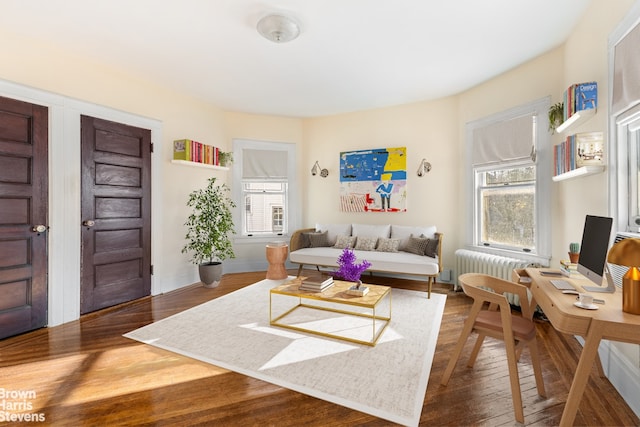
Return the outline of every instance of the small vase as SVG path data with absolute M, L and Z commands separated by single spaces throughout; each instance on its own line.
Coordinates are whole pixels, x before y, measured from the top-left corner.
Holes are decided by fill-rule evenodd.
M 570 260 L 570 262 L 574 264 L 577 264 L 579 260 L 579 253 L 574 253 L 570 252 L 568 253 Z

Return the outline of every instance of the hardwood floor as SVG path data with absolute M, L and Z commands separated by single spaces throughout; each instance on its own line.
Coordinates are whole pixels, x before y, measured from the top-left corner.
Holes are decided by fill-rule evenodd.
M 42 329 L 0 341 L 0 397 L 0 425 L 8 414 L 15 415 L 21 412 L 40 414 L 46 419 L 39 425 L 82 426 L 146 425 L 295 426 L 387 426 L 389 422 L 352 410 L 122 337 L 124 333 L 225 294 L 264 278 L 264 272 L 226 274 L 218 288 L 209 289 L 194 285 L 164 295 L 140 300 L 84 316 L 78 321 L 55 327 Z M 450 285 L 436 284 L 434 291 L 448 296 L 422 413 L 420 425 L 481 425 L 494 426 L 515 424 L 503 346 L 497 341 L 486 341 L 474 369 L 466 369 L 464 357 L 458 364 L 447 387 L 441 386 L 440 380 L 471 303 L 463 293 L 452 291 Z M 527 351 L 523 354 L 520 368 L 526 426 L 558 425 L 581 349 L 575 338 L 557 333 L 548 322 L 538 320 L 537 324 L 547 398 L 538 397 Z M 576 419 L 576 425 L 612 426 L 636 425 L 640 422 L 606 378 L 600 378 L 594 367 Z M 424 290 L 424 282 L 367 276 L 368 283 L 391 284 L 398 288 Z M 31 394 L 21 398 L 6 395 L 18 391 Z M 468 345 L 465 354 L 469 354 L 472 345 Z

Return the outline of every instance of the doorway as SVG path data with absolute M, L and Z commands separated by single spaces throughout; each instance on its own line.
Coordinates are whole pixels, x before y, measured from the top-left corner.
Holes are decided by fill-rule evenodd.
M 83 115 L 81 119 L 81 219 L 81 302 L 80 313 L 83 314 L 150 295 L 151 289 L 151 131 L 128 125 Z
M 8 98 L 0 97 L 0 339 L 47 326 L 47 263 L 48 185 L 48 108 L 41 106 Z

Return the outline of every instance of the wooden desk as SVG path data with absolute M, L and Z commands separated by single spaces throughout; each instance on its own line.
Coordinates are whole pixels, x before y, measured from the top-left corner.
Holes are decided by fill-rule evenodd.
M 598 304 L 598 310 L 587 310 L 579 308 L 573 305 L 576 300 L 576 295 L 563 294 L 548 281 L 554 277 L 542 276 L 536 268 L 526 268 L 526 273 L 532 280 L 530 289 L 535 300 L 541 308 L 555 329 L 564 333 L 585 337 L 585 342 L 567 399 L 560 424 L 562 426 L 572 426 L 574 421 L 588 378 L 592 366 L 596 358 L 599 345 L 602 339 L 606 339 L 615 341 L 640 344 L 640 316 L 622 312 L 622 294 L 621 289 L 617 289 L 615 293 L 591 293 L 597 298 L 605 300 L 605 305 Z M 564 278 L 574 285 L 578 291 L 584 292 L 582 285 L 593 285 L 587 278 Z

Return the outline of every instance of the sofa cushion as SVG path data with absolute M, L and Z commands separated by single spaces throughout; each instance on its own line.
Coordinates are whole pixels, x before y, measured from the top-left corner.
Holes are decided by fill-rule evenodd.
M 373 251 L 375 248 L 379 237 L 361 236 L 357 236 L 355 247 L 356 250 Z
M 427 245 L 425 249 L 425 255 L 431 257 L 436 258 L 438 253 L 438 250 L 439 240 L 434 238 L 429 238 L 431 239 L 428 239 Z
M 307 237 L 309 238 L 310 245 L 308 246 L 312 248 L 319 247 L 326 247 L 330 246 L 328 239 L 328 233 L 326 230 L 325 232 L 307 233 Z
M 398 252 L 399 244 L 399 239 L 385 238 L 379 238 L 376 248 L 376 251 L 383 252 Z
M 429 242 L 429 239 L 423 235 L 419 237 L 414 237 L 413 234 L 409 237 L 409 241 L 406 246 L 405 251 L 418 255 L 424 256 L 427 246 Z
M 341 249 L 348 248 L 353 248 L 354 245 L 357 237 L 345 235 L 339 235 L 337 237 L 335 245 L 333 245 L 333 247 Z
M 383 225 L 375 225 L 359 224 L 355 223 L 352 225 L 352 229 L 351 236 L 361 236 L 374 237 L 389 238 L 390 234 L 391 224 Z
M 406 274 L 427 275 L 437 275 L 439 271 L 439 267 L 437 259 L 402 251 L 393 253 L 394 252 L 363 251 L 353 250 L 358 262 L 365 260 L 369 261 L 373 265 L 366 271 L 376 271 Z M 294 251 L 289 254 L 290 261 L 296 263 L 310 265 L 317 265 L 338 268 L 337 259 L 342 252 L 342 249 L 331 247 L 320 247 L 318 248 L 305 248 Z M 366 282 L 366 275 L 363 273 L 363 281 Z
M 316 224 L 316 231 L 328 231 L 328 238 L 329 246 L 335 245 L 338 235 L 352 235 L 351 228 L 351 224 Z
M 435 226 L 417 227 L 411 226 L 391 225 L 391 233 L 390 237 L 400 239 L 400 243 L 399 248 L 400 251 L 405 251 L 409 241 L 410 235 L 418 236 L 423 235 L 428 238 L 434 238 L 437 230 Z

